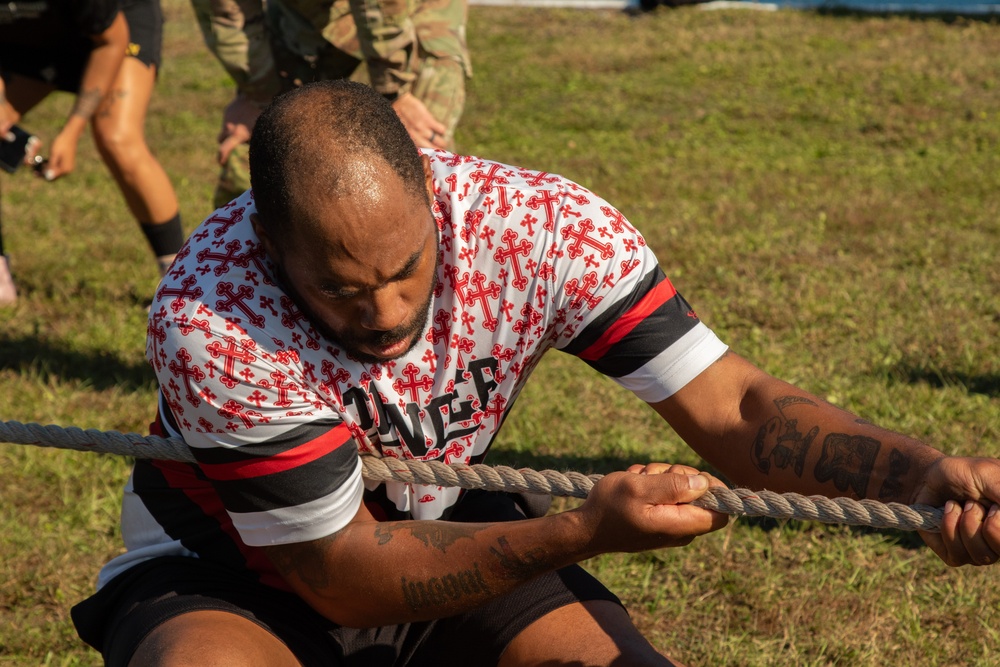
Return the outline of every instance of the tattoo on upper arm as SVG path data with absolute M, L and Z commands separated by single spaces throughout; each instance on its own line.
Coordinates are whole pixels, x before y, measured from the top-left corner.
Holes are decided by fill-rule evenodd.
M 285 545 L 267 548 L 267 554 L 281 575 L 287 578 L 293 574 L 300 579 L 311 588 L 317 590 L 327 589 L 333 584 L 328 567 L 324 557 L 326 547 L 336 539 L 337 533 L 312 542 Z
M 102 97 L 100 90 L 95 88 L 85 91 L 81 91 L 70 114 L 86 119 L 90 119 L 93 115 L 101 101 Z
M 786 418 L 783 409 L 791 405 L 802 404 L 816 406 L 815 402 L 801 396 L 786 396 L 774 400 L 780 416 L 771 418 L 760 427 L 751 449 L 751 457 L 756 469 L 765 474 L 769 474 L 772 468 L 783 469 L 791 467 L 797 476 L 802 477 L 805 462 L 810 446 L 819 432 L 819 427 L 815 426 L 803 435 L 798 429 L 798 420 Z
M 821 456 L 815 467 L 814 476 L 819 482 L 833 481 L 838 490 L 845 491 L 852 489 L 860 497 L 866 497 L 867 487 L 881 443 L 877 440 L 866 436 L 840 433 L 830 433 L 824 438 Z
M 901 496 L 903 489 L 902 478 L 908 473 L 911 463 L 911 457 L 906 455 L 897 449 L 893 449 L 889 455 L 889 472 L 878 493 L 878 499 L 885 502 Z

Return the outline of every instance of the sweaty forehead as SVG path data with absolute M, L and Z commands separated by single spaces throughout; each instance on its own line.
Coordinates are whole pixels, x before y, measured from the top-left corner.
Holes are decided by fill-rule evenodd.
M 407 190 L 398 176 L 380 159 L 351 158 L 344 159 L 335 177 L 325 177 L 321 170 L 299 175 L 294 185 L 293 205 L 288 226 L 289 239 L 299 253 L 319 253 L 331 260 L 343 259 L 364 264 L 375 262 L 387 269 L 422 249 L 435 228 L 428 201 Z

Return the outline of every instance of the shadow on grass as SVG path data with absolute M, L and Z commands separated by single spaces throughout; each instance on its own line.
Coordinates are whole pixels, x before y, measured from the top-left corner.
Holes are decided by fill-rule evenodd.
M 98 351 L 83 351 L 67 349 L 58 342 L 30 336 L 10 336 L 0 333 L 0 370 L 11 370 L 37 377 L 44 381 L 54 380 L 65 381 L 78 380 L 97 390 L 116 388 L 128 391 L 149 389 L 155 386 L 155 376 L 148 364 L 127 362 L 112 354 Z
M 902 362 L 888 369 L 889 377 L 897 381 L 913 384 L 923 383 L 936 388 L 942 388 L 956 386 L 964 387 L 968 392 L 980 394 L 990 397 L 1000 397 L 1000 375 L 979 375 L 935 369 L 924 366 Z
M 877 8 L 875 0 L 869 0 L 869 7 L 838 6 L 837 0 L 832 0 L 825 5 L 812 3 L 805 0 L 742 0 L 748 8 L 763 5 L 773 4 L 782 9 L 794 9 L 819 15 L 853 19 L 880 18 L 902 18 L 912 21 L 933 21 L 947 24 L 975 22 L 991 24 L 1000 24 L 1000 13 L 989 12 L 965 11 L 947 8 L 942 4 L 939 9 L 900 9 L 888 10 Z M 626 7 L 622 12 L 634 16 L 642 16 L 660 8 L 669 9 L 676 9 L 687 6 L 709 4 L 713 0 L 637 0 L 637 4 Z M 904 0 L 893 4 L 906 4 Z
M 985 12 L 973 12 L 949 11 L 943 8 L 939 11 L 924 11 L 910 10 L 884 11 L 873 9 L 869 10 L 857 8 L 829 6 L 831 7 L 819 7 L 806 11 L 813 11 L 820 15 L 858 19 L 871 18 L 903 18 L 913 21 L 933 21 L 942 22 L 947 24 L 958 23 L 978 22 L 991 24 L 1000 23 L 1000 14 Z

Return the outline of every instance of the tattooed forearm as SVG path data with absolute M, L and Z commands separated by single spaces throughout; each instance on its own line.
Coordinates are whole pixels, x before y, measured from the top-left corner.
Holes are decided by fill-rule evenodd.
M 80 92 L 73 108 L 71 114 L 82 118 L 88 120 L 92 117 L 101 102 L 102 96 L 99 89 L 96 88 Z
M 796 419 L 785 421 L 775 416 L 760 428 L 753 444 L 750 456 L 758 470 L 766 474 L 770 472 L 772 465 L 779 469 L 792 468 L 797 476 L 801 477 L 809 449 L 820 429 L 816 425 L 806 434 L 799 432 Z
M 458 540 L 464 538 L 470 538 L 477 530 L 466 525 L 443 522 L 404 522 L 382 523 L 378 524 L 374 534 L 378 541 L 379 545 L 384 545 L 391 541 L 397 532 L 404 530 L 420 541 L 426 546 L 435 548 L 443 553 Z
M 903 490 L 903 486 L 902 479 L 909 471 L 911 463 L 911 457 L 904 454 L 899 449 L 893 449 L 889 456 L 889 472 L 878 493 L 878 499 L 884 502 L 892 501 L 901 497 Z
M 490 553 L 494 555 L 497 561 L 496 571 L 498 575 L 506 579 L 525 580 L 535 576 L 551 568 L 542 558 L 545 552 L 541 549 L 536 549 L 523 554 L 518 554 L 511 546 L 504 536 L 497 539 L 497 547 L 490 547 Z
M 433 608 L 472 597 L 482 598 L 491 595 L 492 591 L 484 579 L 477 563 L 473 563 L 472 568 L 438 577 L 433 577 L 423 580 L 409 580 L 405 577 L 401 577 L 401 590 L 407 605 L 415 612 L 428 608 Z
M 816 465 L 814 473 L 818 482 L 826 482 L 832 480 L 839 491 L 846 491 L 851 489 L 860 497 L 866 497 L 867 486 L 881 445 L 880 441 L 866 436 L 837 433 L 829 433 L 824 440 L 821 457 Z
M 816 403 L 810 399 L 805 397 L 794 395 L 786 396 L 775 399 L 774 402 L 780 413 L 788 406 L 798 404 L 804 404 L 817 407 Z
M 798 431 L 798 419 L 786 419 L 783 409 L 791 405 L 802 404 L 816 407 L 816 403 L 806 398 L 798 396 L 785 396 L 774 400 L 780 416 L 772 417 L 759 429 L 751 450 L 751 457 L 756 469 L 768 475 L 773 467 L 783 469 L 791 467 L 797 476 L 802 476 L 808 451 L 813 441 L 819 432 L 819 427 L 815 426 L 804 434 Z

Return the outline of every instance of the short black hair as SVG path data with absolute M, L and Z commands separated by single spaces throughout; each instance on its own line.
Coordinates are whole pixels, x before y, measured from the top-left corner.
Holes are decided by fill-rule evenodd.
M 279 96 L 262 112 L 254 127 L 249 145 L 250 178 L 256 206 L 261 223 L 274 239 L 284 238 L 294 199 L 291 189 L 293 173 L 307 173 L 324 179 L 328 187 L 335 190 L 343 174 L 342 165 L 346 158 L 356 156 L 380 157 L 400 178 L 406 191 L 418 197 L 426 198 L 423 164 L 418 150 L 389 102 L 369 86 L 346 80 L 330 80 L 306 84 Z

